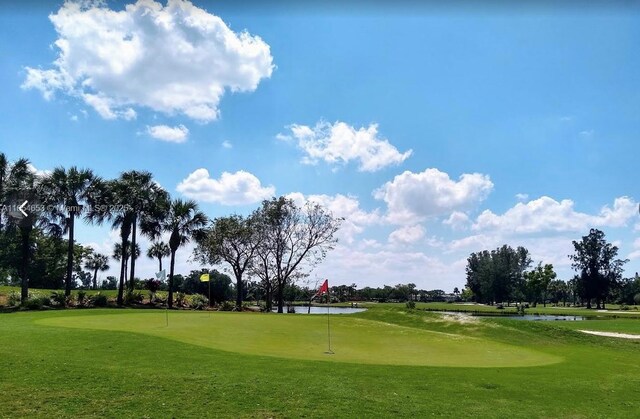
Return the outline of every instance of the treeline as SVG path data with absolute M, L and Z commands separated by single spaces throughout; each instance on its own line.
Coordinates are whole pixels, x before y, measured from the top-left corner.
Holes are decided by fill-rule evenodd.
M 127 171 L 115 179 L 103 179 L 87 169 L 57 167 L 50 173 L 38 174 L 25 158 L 11 162 L 0 152 L 0 282 L 21 286 L 21 301 L 27 301 L 29 287 L 64 288 L 66 297 L 76 285 L 94 288 L 99 286 L 97 279 L 98 272 L 109 270 L 109 261 L 114 258 L 119 264 L 117 304 L 123 304 L 125 292 L 131 294 L 136 288 L 136 262 L 142 253 L 138 241 L 141 235 L 149 238 L 153 244 L 146 251 L 147 256 L 159 261 L 159 271 L 163 270 L 163 259 L 168 258 L 167 305 L 171 307 L 179 276 L 175 272 L 176 253 L 190 241 L 198 245 L 194 256 L 206 266 L 226 263 L 235 281 L 236 307 L 240 308 L 247 294 L 246 285 L 249 278 L 256 278 L 270 306 L 274 300 L 282 313 L 286 287 L 303 278 L 326 257 L 337 241 L 335 235 L 342 221 L 318 204 L 308 203 L 301 207 L 285 197 L 268 199 L 248 217 L 233 215 L 210 220 L 192 200 L 173 199 L 154 179 L 151 173 L 144 171 Z M 77 222 L 99 225 L 107 224 L 117 231 L 120 239 L 109 256 L 75 243 L 75 226 Z M 110 278 L 101 286 L 112 287 L 114 281 Z
M 539 264 L 530 270 L 532 262 L 528 250 L 523 247 L 512 248 L 506 245 L 491 251 L 486 250 L 471 254 L 467 260 L 465 297 L 477 302 L 489 304 L 519 302 L 528 302 L 534 304 L 551 302 L 558 304 L 561 300 L 563 304 L 584 305 L 590 309 L 593 303 L 599 308 L 605 308 L 607 303 L 612 302 L 623 304 L 640 304 L 640 280 L 637 274 L 632 278 L 623 278 L 623 265 L 628 261 L 617 258 L 619 248 L 606 241 L 603 231 L 591 228 L 590 233 L 573 243 L 575 253 L 568 256 L 577 275 L 567 281 L 558 280 L 552 264 Z
M 382 287 L 365 287 L 358 289 L 356 283 L 349 285 L 344 285 L 330 286 L 330 297 L 332 302 L 354 302 L 361 301 L 394 302 L 419 301 L 424 302 L 440 302 L 461 300 L 461 294 L 456 287 L 451 295 L 442 290 L 430 290 L 418 289 L 415 284 L 411 283 L 407 284 L 399 284 L 392 286 L 385 285 Z M 293 283 L 286 286 L 284 290 L 284 298 L 287 303 L 300 302 L 309 302 L 316 293 L 318 283 L 307 287 Z M 248 294 L 250 298 L 254 298 L 260 301 L 266 297 L 258 283 L 250 282 L 248 287 L 251 291 Z

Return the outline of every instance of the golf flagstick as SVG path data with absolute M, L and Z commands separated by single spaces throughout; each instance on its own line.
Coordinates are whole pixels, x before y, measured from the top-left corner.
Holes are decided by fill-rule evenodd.
M 166 272 L 164 269 L 155 274 L 157 279 L 161 281 L 165 281 L 166 279 Z M 167 327 L 169 326 L 168 311 L 168 300 L 167 300 L 165 308 L 166 326 Z
M 327 299 L 327 321 L 328 343 L 328 349 L 327 354 L 334 354 L 334 353 L 331 348 L 331 339 L 330 318 L 330 294 L 328 286 L 328 281 L 326 281 L 327 283 L 326 291 Z
M 331 354 L 335 353 L 331 350 L 331 341 L 330 322 L 330 312 L 329 301 L 329 297 L 327 294 L 328 299 L 327 306 L 327 321 L 328 341 L 328 349 L 327 354 Z
M 210 276 L 208 272 L 200 275 L 200 281 L 203 282 L 208 282 L 208 289 L 209 299 L 208 304 L 210 309 L 211 305 L 211 287 Z M 209 316 L 210 318 L 210 310 L 206 310 L 209 311 L 208 317 Z

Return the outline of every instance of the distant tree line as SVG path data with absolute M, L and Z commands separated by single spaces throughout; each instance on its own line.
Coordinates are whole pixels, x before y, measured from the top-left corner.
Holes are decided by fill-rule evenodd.
M 558 280 L 552 264 L 539 264 L 529 271 L 532 262 L 527 249 L 523 247 L 512 248 L 506 245 L 491 251 L 486 250 L 471 254 L 467 260 L 466 274 L 467 280 L 465 297 L 477 302 L 489 304 L 520 302 L 528 302 L 534 305 L 547 302 L 580 305 L 591 308 L 593 303 L 599 308 L 605 308 L 606 302 L 614 302 L 622 304 L 640 304 L 640 280 L 636 274 L 634 278 L 623 278 L 623 265 L 628 261 L 617 258 L 619 248 L 606 241 L 603 231 L 591 229 L 589 234 L 573 242 L 575 253 L 568 256 L 577 275 L 567 281 Z

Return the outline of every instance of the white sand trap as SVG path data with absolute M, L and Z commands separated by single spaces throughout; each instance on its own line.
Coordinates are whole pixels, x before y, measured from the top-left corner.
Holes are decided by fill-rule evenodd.
M 442 313 L 442 319 L 446 322 L 454 322 L 462 324 L 474 324 L 479 323 L 479 319 L 467 313 Z
M 591 330 L 578 330 L 581 332 L 593 335 L 609 337 L 612 337 L 628 339 L 640 339 L 640 335 L 634 334 L 630 334 L 611 332 L 589 331 Z

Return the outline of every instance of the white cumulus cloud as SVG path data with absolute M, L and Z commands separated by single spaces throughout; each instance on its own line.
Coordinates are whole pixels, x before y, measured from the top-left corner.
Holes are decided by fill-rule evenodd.
M 152 137 L 167 142 L 182 143 L 186 141 L 189 134 L 189 130 L 183 125 L 172 127 L 165 125 L 159 125 L 155 126 L 147 126 L 147 133 Z
M 421 225 L 417 224 L 418 225 L 404 226 L 392 232 L 389 236 L 389 243 L 409 245 L 416 242 L 423 238 L 425 234 L 425 229 Z
M 224 205 L 243 205 L 255 203 L 271 197 L 275 194 L 275 186 L 263 186 L 258 178 L 254 175 L 245 171 L 238 171 L 234 173 L 223 172 L 219 179 L 212 179 L 207 169 L 201 168 L 194 171 L 178 184 L 177 191 L 190 198 L 206 202 L 215 202 Z
M 388 166 L 398 164 L 405 160 L 412 154 L 411 150 L 402 153 L 386 139 L 379 137 L 377 124 L 372 124 L 367 127 L 356 128 L 343 122 L 331 123 L 320 121 L 314 127 L 294 124 L 290 126 L 291 135 L 279 134 L 275 137 L 282 141 L 294 139 L 305 154 L 303 162 L 309 164 L 315 164 L 321 160 L 331 164 L 344 164 L 354 161 L 358 162 L 360 171 L 373 172 Z
M 366 227 L 380 223 L 382 219 L 377 210 L 372 212 L 368 212 L 362 209 L 358 200 L 356 197 L 339 194 L 333 195 L 305 195 L 298 192 L 287 194 L 287 198 L 291 199 L 299 206 L 305 205 L 308 202 L 316 203 L 321 205 L 331 212 L 333 216 L 345 218 L 338 233 L 340 239 L 349 243 L 353 243 L 355 236 L 363 232 Z
M 36 168 L 33 164 L 29 163 L 28 165 L 28 169 L 34 174 L 38 177 L 41 178 L 47 176 L 53 172 L 50 170 L 43 170 Z
M 463 212 L 458 211 L 454 211 L 448 218 L 443 221 L 443 224 L 448 225 L 454 230 L 463 230 L 467 228 L 470 221 L 468 215 Z
M 594 215 L 576 211 L 572 200 L 566 199 L 559 202 L 548 196 L 544 196 L 526 203 L 519 203 L 509 209 L 502 215 L 498 215 L 489 210 L 483 211 L 477 218 L 472 228 L 478 231 L 501 231 L 509 233 L 534 233 L 546 231 L 565 232 L 578 232 L 587 230 L 592 227 L 621 227 L 627 225 L 632 218 L 636 216 L 638 204 L 628 197 L 621 197 L 615 199 L 612 207 L 604 206 L 599 213 Z
M 419 173 L 406 171 L 385 184 L 374 192 L 374 198 L 385 201 L 388 207 L 388 217 L 391 222 L 400 223 L 412 223 L 433 216 L 447 215 L 454 211 L 459 211 L 471 208 L 486 198 L 493 188 L 493 184 L 488 175 L 476 173 L 461 175 L 457 181 L 450 178 L 448 174 L 437 169 L 431 168 Z
M 326 260 L 314 270 L 314 275 L 321 278 L 327 277 L 336 284 L 349 284 L 355 282 L 361 287 L 365 286 L 381 287 L 385 285 L 394 285 L 398 283 L 415 283 L 418 289 L 443 289 L 451 292 L 454 286 L 462 288 L 465 282 L 464 271 L 466 259 L 443 258 L 418 251 L 409 251 L 404 247 L 388 248 L 380 248 L 376 246 L 368 246 L 363 242 L 352 245 L 338 244 L 335 250 L 329 252 Z
M 132 119 L 136 117 L 135 107 L 143 107 L 167 114 L 183 114 L 195 120 L 207 122 L 218 118 L 220 100 L 226 91 L 254 91 L 262 79 L 270 77 L 274 67 L 269 45 L 259 37 L 243 32 L 233 32 L 222 19 L 184 0 L 169 0 L 165 6 L 152 0 L 139 0 L 125 6 L 124 10 L 111 10 L 102 1 L 66 1 L 59 10 L 49 16 L 58 37 L 54 43 L 57 50 L 57 57 L 49 69 L 26 67 L 26 79 L 21 87 L 39 89 L 47 100 L 59 92 L 81 99 L 105 119 Z
M 626 257 L 631 260 L 640 259 L 640 238 L 638 238 L 634 241 L 633 245 L 633 249 L 635 249 Z

